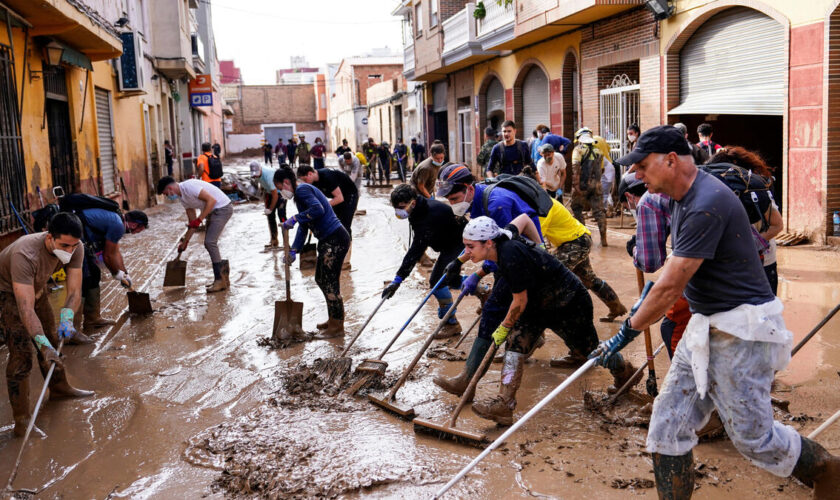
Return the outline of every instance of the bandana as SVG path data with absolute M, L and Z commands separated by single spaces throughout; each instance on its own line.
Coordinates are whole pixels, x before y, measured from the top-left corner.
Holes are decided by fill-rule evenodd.
M 500 229 L 496 223 L 492 218 L 485 216 L 481 216 L 469 221 L 463 232 L 463 238 L 468 240 L 477 241 L 485 241 L 494 239 L 502 235 L 512 238 L 512 234 L 509 230 Z

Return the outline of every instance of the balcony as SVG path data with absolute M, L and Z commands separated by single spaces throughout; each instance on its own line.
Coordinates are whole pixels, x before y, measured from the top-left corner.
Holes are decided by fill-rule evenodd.
M 414 74 L 415 64 L 414 45 L 412 44 L 404 47 L 404 58 L 403 73 L 405 77 L 409 80 L 413 79 Z
M 515 17 L 515 1 L 512 5 L 505 6 L 505 0 L 502 0 L 500 5 L 497 0 L 484 0 L 486 15 L 477 21 L 476 32 L 477 38 L 485 50 L 495 48 L 513 39 L 514 37 Z
M 496 51 L 484 51 L 481 44 L 477 39 L 477 23 L 473 16 L 475 4 L 469 2 L 465 8 L 442 23 L 444 41 L 442 55 L 443 63 L 448 71 L 459 69 L 496 54 Z

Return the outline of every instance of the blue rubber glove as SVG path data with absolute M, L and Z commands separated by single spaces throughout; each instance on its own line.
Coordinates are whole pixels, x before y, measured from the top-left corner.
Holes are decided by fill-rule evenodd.
M 287 254 L 285 258 L 288 264 L 290 265 L 294 263 L 296 259 L 296 251 L 294 250 L 290 250 L 288 254 Z
M 492 261 L 489 261 L 485 260 L 482 265 L 482 270 L 487 274 L 495 273 L 498 269 L 498 267 L 496 263 Z
M 468 295 L 473 295 L 475 292 L 478 284 L 481 279 L 477 273 L 474 273 L 462 281 L 461 288 L 460 288 L 462 292 Z
M 57 332 L 60 338 L 71 338 L 76 334 L 76 330 L 73 324 L 74 312 L 71 308 L 62 308 L 60 312 L 60 320 Z
M 282 227 L 284 229 L 288 230 L 293 229 L 297 222 L 295 217 L 294 216 L 287 219 L 283 222 Z
M 383 290 L 382 294 L 382 298 L 389 299 L 393 296 L 399 287 L 403 280 L 403 278 L 399 276 L 395 276 L 391 283 Z
M 492 339 L 494 340 L 496 346 L 499 346 L 504 343 L 511 329 L 502 325 L 499 325 L 492 335 Z
M 611 358 L 625 347 L 642 332 L 635 329 L 630 326 L 630 318 L 627 318 L 621 325 L 617 334 L 605 341 L 600 342 L 598 347 L 587 357 L 590 359 L 597 358 L 597 364 L 608 368 L 613 365 Z
M 456 284 L 460 282 L 460 273 L 462 266 L 462 262 L 457 258 L 445 266 L 444 272 L 446 279 L 443 283 Z

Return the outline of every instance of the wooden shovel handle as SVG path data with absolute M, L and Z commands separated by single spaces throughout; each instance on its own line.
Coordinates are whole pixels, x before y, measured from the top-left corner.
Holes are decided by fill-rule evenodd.
M 291 300 L 290 295 L 290 266 L 289 262 L 290 248 L 288 229 L 282 227 L 282 234 L 284 245 L 284 249 L 285 253 L 284 258 L 284 271 L 286 294 L 286 300 L 289 301 Z
M 480 366 L 471 379 L 468 386 L 462 395 L 458 405 L 451 415 L 449 423 L 449 427 L 455 427 L 458 416 L 467 403 L 473 396 L 478 382 L 485 372 L 495 356 L 499 346 L 494 341 L 492 346 L 487 352 Z

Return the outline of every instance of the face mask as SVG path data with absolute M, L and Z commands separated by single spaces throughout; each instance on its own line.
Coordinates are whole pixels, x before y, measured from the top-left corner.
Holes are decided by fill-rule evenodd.
M 471 206 L 470 202 L 463 201 L 452 205 L 451 207 L 453 212 L 456 216 L 461 217 L 465 215 Z
M 281 197 L 286 200 L 290 200 L 294 197 L 294 193 L 291 191 L 284 189 L 280 191 Z
M 177 201 L 180 197 L 179 195 L 175 194 L 170 194 L 172 195 L 167 195 L 167 198 L 171 201 Z
M 408 211 L 404 209 L 395 209 L 395 216 L 399 219 L 404 220 L 402 219 L 406 219 L 410 216 L 409 215 Z
M 635 142 L 637 138 L 637 136 L 633 135 L 628 135 L 627 137 L 630 142 Z
M 71 259 L 73 254 L 57 248 L 53 250 L 53 254 L 60 260 L 62 264 L 68 264 Z
M 443 165 L 443 162 L 439 162 L 432 160 L 432 164 L 439 167 L 439 166 Z

